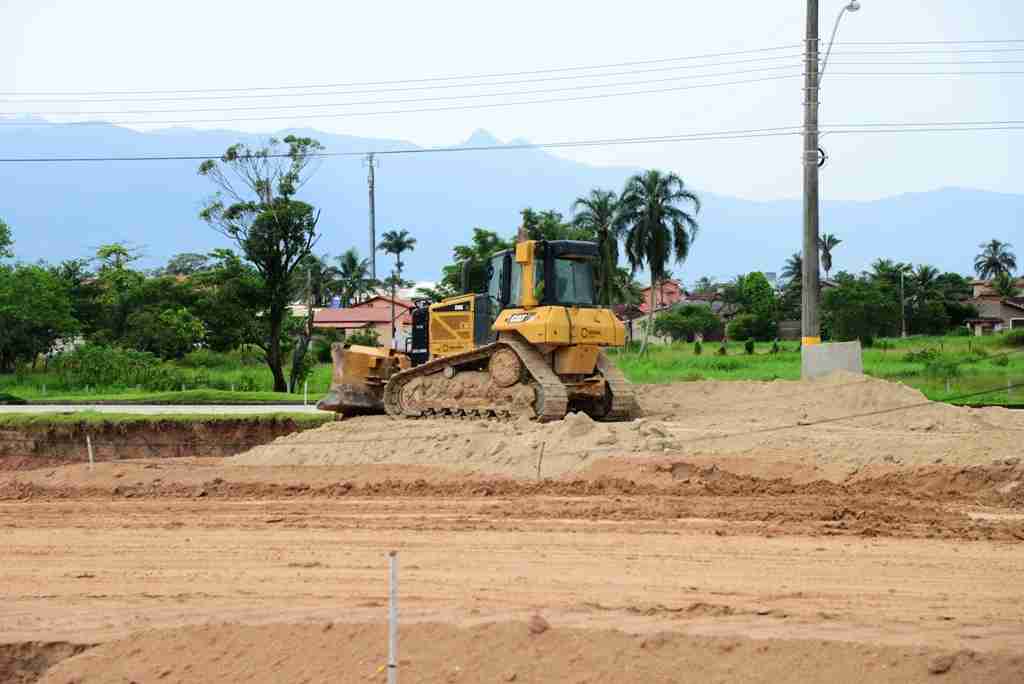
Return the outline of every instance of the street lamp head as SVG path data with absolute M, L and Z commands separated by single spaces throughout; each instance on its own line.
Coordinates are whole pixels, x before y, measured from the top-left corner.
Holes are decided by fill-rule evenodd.
M 857 12 L 861 7 L 860 3 L 856 0 L 851 0 L 851 2 L 846 6 L 846 10 L 852 12 Z

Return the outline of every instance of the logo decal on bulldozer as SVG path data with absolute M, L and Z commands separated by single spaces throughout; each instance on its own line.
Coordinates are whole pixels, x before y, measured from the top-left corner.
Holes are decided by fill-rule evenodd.
M 519 313 L 510 315 L 507 320 L 509 324 L 514 324 L 523 323 L 533 318 L 536 314 L 527 312 L 525 313 Z

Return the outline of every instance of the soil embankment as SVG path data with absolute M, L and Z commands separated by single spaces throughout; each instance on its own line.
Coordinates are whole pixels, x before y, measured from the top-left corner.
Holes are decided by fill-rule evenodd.
M 94 462 L 144 458 L 170 458 L 186 456 L 231 456 L 286 435 L 317 426 L 318 422 L 278 416 L 173 418 L 131 417 L 90 418 L 78 420 L 64 416 L 51 420 L 44 416 L 32 416 L 21 422 L 8 420 L 0 424 L 0 470 L 27 470 L 89 461 L 87 436 L 92 445 Z

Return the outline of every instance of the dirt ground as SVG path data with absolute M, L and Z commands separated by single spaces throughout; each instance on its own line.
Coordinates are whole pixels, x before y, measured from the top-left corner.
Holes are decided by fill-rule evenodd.
M 0 472 L 0 682 L 386 681 L 387 551 L 400 553 L 400 681 L 422 682 L 933 681 L 1024 682 L 1024 494 L 1020 439 L 1024 432 L 1024 412 L 930 406 L 913 389 L 842 375 L 819 383 L 695 383 L 641 388 L 646 418 L 629 424 L 596 424 L 581 415 L 553 424 L 412 421 L 362 417 L 290 436 L 232 458 L 141 459 Z

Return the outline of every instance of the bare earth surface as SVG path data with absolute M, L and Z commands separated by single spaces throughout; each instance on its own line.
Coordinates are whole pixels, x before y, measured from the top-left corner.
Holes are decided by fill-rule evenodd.
M 1024 682 L 1024 517 L 1023 412 L 930 406 L 912 389 L 842 375 L 819 383 L 694 383 L 643 388 L 644 420 L 607 426 L 576 415 L 558 424 L 401 421 L 367 416 L 286 437 L 233 458 L 137 460 L 0 472 L 0 681 L 45 682 L 386 681 L 387 550 L 400 551 L 401 682 L 939 681 Z

